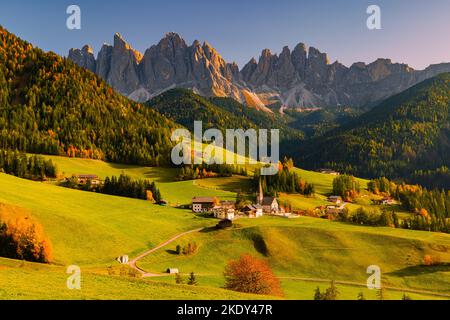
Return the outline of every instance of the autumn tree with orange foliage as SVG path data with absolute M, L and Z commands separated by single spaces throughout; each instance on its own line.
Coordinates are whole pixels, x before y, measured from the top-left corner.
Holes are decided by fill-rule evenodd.
M 4 256 L 9 258 L 29 261 L 33 262 L 48 263 L 52 260 L 52 249 L 50 241 L 46 238 L 40 225 L 35 222 L 20 209 L 0 204 L 0 256 Z
M 423 265 L 426 266 L 432 266 L 439 265 L 441 262 L 441 260 L 439 256 L 432 256 L 427 254 L 427 255 L 424 256 L 423 261 Z
M 283 295 L 279 281 L 273 273 L 268 264 L 264 261 L 246 254 L 240 257 L 240 259 L 230 261 L 226 267 L 224 274 L 226 281 L 225 287 L 227 289 L 239 292 L 266 295 L 282 296 Z

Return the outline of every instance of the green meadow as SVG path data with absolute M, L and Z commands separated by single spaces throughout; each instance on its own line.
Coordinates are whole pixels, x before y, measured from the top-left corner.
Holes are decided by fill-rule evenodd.
M 61 174 L 67 177 L 73 174 L 97 174 L 100 178 L 125 173 L 136 179 L 149 179 L 155 181 L 170 206 L 158 206 L 145 201 L 111 196 L 62 188 L 51 182 L 39 183 L 0 174 L 0 203 L 20 207 L 42 225 L 53 246 L 54 260 L 53 265 L 41 265 L 0 258 L 0 299 L 252 299 L 256 297 L 232 292 L 222 289 L 224 285 L 223 271 L 228 261 L 248 253 L 267 261 L 281 282 L 286 299 L 312 299 L 315 287 L 326 288 L 331 280 L 336 280 L 341 299 L 355 299 L 360 291 L 368 299 L 376 299 L 376 292 L 363 287 L 369 275 L 365 272 L 370 265 L 380 266 L 387 299 L 400 299 L 405 292 L 414 299 L 446 299 L 450 294 L 450 235 L 398 229 L 358 226 L 315 218 L 303 217 L 297 218 L 265 217 L 258 219 L 238 219 L 232 229 L 219 231 L 212 228 L 218 221 L 194 215 L 191 211 L 175 208 L 181 204 L 188 204 L 193 196 L 217 196 L 223 199 L 234 199 L 238 190 L 249 190 L 252 178 L 238 176 L 190 181 L 175 181 L 176 170 L 122 165 L 92 160 L 57 157 L 51 157 Z M 139 261 L 138 265 L 148 272 L 164 273 L 167 268 L 178 268 L 185 278 L 192 271 L 197 275 L 199 286 L 176 285 L 173 275 L 143 279 L 109 272 L 121 268 L 114 258 L 126 254 L 133 257 L 183 232 L 198 228 L 205 230 L 184 236 Z M 283 194 L 280 201 L 287 200 L 296 208 L 309 209 L 326 204 L 326 196 L 331 193 L 333 176 L 296 169 L 302 178 L 316 185 L 317 194 L 313 197 Z M 79 264 L 83 273 L 82 291 L 66 290 L 66 265 Z M 194 241 L 198 246 L 197 252 L 191 256 L 176 255 L 176 245 L 184 245 Z M 421 266 L 425 255 L 437 256 L 444 263 L 437 266 Z M 360 206 L 369 206 L 370 199 L 364 199 L 352 205 L 352 210 Z M 359 180 L 364 188 L 367 180 Z
M 116 275 L 104 275 L 81 269 L 81 290 L 69 290 L 66 284 L 68 275 L 65 268 L 57 266 L 50 266 L 16 261 L 0 258 L 0 300 L 38 300 L 42 299 L 61 300 L 170 300 L 184 299 L 233 300 L 244 300 L 273 299 L 273 297 L 244 294 L 213 287 L 180 285 L 157 280 L 142 279 Z
M 408 288 L 427 291 L 435 291 L 450 295 L 450 266 L 425 267 L 421 265 L 425 254 L 439 256 L 442 261 L 450 261 L 450 235 L 386 228 L 372 228 L 356 226 L 320 219 L 304 217 L 292 219 L 273 217 L 265 217 L 260 219 L 241 219 L 235 222 L 235 227 L 231 230 L 209 230 L 189 235 L 139 262 L 140 267 L 151 272 L 159 273 L 168 268 L 179 268 L 182 273 L 194 272 L 213 280 L 212 284 L 221 284 L 223 270 L 230 259 L 235 259 L 244 253 L 249 253 L 267 261 L 276 274 L 281 278 L 303 278 L 348 281 L 363 284 L 367 281 L 367 266 L 377 265 L 381 268 L 384 286 Z M 187 256 L 175 254 L 176 245 L 185 245 L 190 242 L 198 244 L 198 251 L 193 255 Z
M 68 177 L 78 174 L 96 174 L 102 179 L 113 176 L 118 176 L 125 173 L 134 179 L 147 179 L 156 182 L 161 192 L 164 199 L 168 201 L 171 206 L 185 205 L 191 203 L 193 196 L 217 196 L 226 199 L 235 199 L 236 195 L 234 191 L 223 189 L 214 189 L 197 184 L 195 181 L 176 181 L 177 170 L 168 168 L 158 168 L 134 166 L 108 163 L 98 160 L 82 159 L 52 156 L 44 156 L 50 158 L 57 166 L 58 170 L 63 176 Z
M 105 195 L 68 189 L 48 184 L 19 179 L 10 175 L 0 174 L 0 202 L 18 206 L 29 211 L 31 215 L 43 225 L 45 232 L 52 241 L 56 264 L 91 264 L 110 263 L 117 257 L 124 254 L 135 255 L 162 242 L 171 236 L 189 230 L 210 225 L 211 221 L 194 216 L 191 212 L 170 207 L 163 207 L 152 204 L 146 201 Z

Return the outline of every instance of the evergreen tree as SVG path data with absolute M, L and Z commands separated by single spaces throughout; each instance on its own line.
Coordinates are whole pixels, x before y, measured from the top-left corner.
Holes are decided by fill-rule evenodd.
M 191 272 L 189 277 L 188 280 L 188 285 L 196 285 L 198 284 L 197 281 L 196 277 L 194 273 L 195 272 Z

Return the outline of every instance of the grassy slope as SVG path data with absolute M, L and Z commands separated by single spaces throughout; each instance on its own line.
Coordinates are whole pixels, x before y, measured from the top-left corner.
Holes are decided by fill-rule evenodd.
M 443 261 L 450 261 L 450 235 L 385 228 L 375 228 L 361 227 L 312 218 L 287 219 L 266 217 L 258 220 L 244 219 L 237 221 L 239 227 L 233 230 L 194 234 L 181 239 L 167 248 L 145 258 L 140 265 L 146 270 L 160 272 L 169 267 L 176 267 L 187 273 L 193 271 L 210 280 L 212 285 L 222 285 L 223 279 L 221 275 L 228 260 L 237 258 L 241 253 L 251 253 L 268 261 L 277 275 L 281 277 L 298 277 L 332 279 L 358 282 L 364 284 L 367 278 L 366 270 L 369 265 L 379 265 L 383 273 L 383 284 L 391 286 L 443 292 L 450 294 L 450 267 L 435 267 L 425 268 L 419 266 L 425 254 L 439 255 Z M 199 244 L 199 252 L 193 256 L 178 256 L 171 252 L 177 244 L 183 244 L 190 241 Z M 288 280 L 284 281 L 288 289 L 287 297 L 296 297 L 296 291 L 301 289 L 302 281 L 297 289 Z
M 242 253 L 251 253 L 268 260 L 279 277 L 311 277 L 352 281 L 364 283 L 366 279 L 365 268 L 372 263 L 382 266 L 384 284 L 396 286 L 448 292 L 449 270 L 432 268 L 425 269 L 417 267 L 425 253 L 439 254 L 444 261 L 449 260 L 450 238 L 446 235 L 394 229 L 360 227 L 310 218 L 291 219 L 273 218 L 264 218 L 256 220 L 239 220 L 240 228 L 236 230 L 196 234 L 188 236 L 141 261 L 146 270 L 160 272 L 169 267 L 177 267 L 186 273 L 194 271 L 198 274 L 200 285 L 219 288 L 223 286 L 223 269 L 228 259 L 235 258 Z M 179 232 L 203 225 L 213 225 L 215 221 L 195 218 L 187 211 L 156 206 L 143 201 L 113 197 L 65 189 L 47 184 L 31 182 L 0 174 L 0 201 L 22 206 L 29 210 L 44 226 L 47 234 L 53 239 L 57 262 L 64 263 L 94 264 L 102 268 L 112 264 L 115 256 L 126 253 L 132 255 L 156 244 Z M 248 178 L 237 177 L 180 182 L 172 182 L 175 174 L 174 170 L 137 167 L 111 164 L 99 161 L 51 157 L 66 176 L 75 173 L 95 173 L 102 177 L 109 175 L 118 175 L 123 172 L 135 178 L 146 178 L 157 181 L 164 195 L 172 203 L 188 203 L 192 195 L 213 195 L 234 197 L 234 193 L 239 187 L 249 183 Z M 122 294 L 110 292 L 100 297 L 107 298 L 133 298 L 147 293 L 138 285 L 140 281 L 87 274 L 92 289 L 91 293 L 84 298 L 97 297 L 95 291 L 101 289 L 100 283 L 110 283 L 127 289 Z M 315 184 L 319 194 L 313 199 L 295 195 L 286 195 L 293 201 L 306 208 L 314 207 L 323 202 L 326 194 L 330 193 L 333 176 L 296 169 L 303 178 Z M 282 284 L 288 299 L 310 299 L 315 286 L 327 284 L 288 279 L 283 279 Z M 194 257 L 179 257 L 170 253 L 176 245 L 195 240 L 200 246 L 199 252 Z M 146 298 L 176 298 L 181 293 L 176 290 L 168 295 L 173 288 L 166 290 L 155 284 L 157 293 Z M 362 288 L 340 285 L 341 298 L 354 298 Z M 6 297 L 26 291 L 24 283 L 2 293 Z M 15 279 L 23 272 L 9 267 L 7 272 L 2 272 L 6 279 Z M 269 254 L 264 256 L 260 240 L 255 242 L 254 237 L 263 239 Z M 391 292 L 389 298 L 401 298 L 401 292 Z M 205 288 L 200 298 L 209 299 L 209 291 Z M 364 290 L 365 296 L 374 298 L 374 292 Z M 196 293 L 181 290 L 189 297 L 196 297 Z M 416 299 L 433 297 L 410 294 Z M 173 277 L 158 280 L 173 283 Z M 42 274 L 42 281 L 47 281 L 48 275 Z M 76 294 L 70 294 L 69 298 L 81 298 Z M 44 297 L 51 298 L 52 292 Z
M 221 289 L 200 286 L 196 287 L 171 283 L 138 279 L 127 277 L 102 275 L 86 272 L 81 268 L 81 290 L 68 290 L 66 284 L 68 275 L 65 268 L 27 263 L 0 258 L 0 300 L 56 299 L 97 300 L 111 299 L 140 300 L 154 299 L 158 300 L 167 299 L 207 299 L 211 300 L 218 299 L 222 300 L 233 299 L 255 300 L 260 299 L 271 299 L 271 297 L 242 294 Z
M 118 256 L 124 254 L 134 254 L 156 245 L 171 236 L 184 231 L 210 224 L 212 222 L 193 216 L 189 211 L 153 205 L 145 201 L 78 191 L 59 187 L 48 184 L 19 179 L 5 174 L 0 174 L 0 202 L 17 205 L 31 211 L 32 216 L 36 218 L 43 226 L 46 233 L 53 242 L 55 262 L 63 264 L 71 263 L 92 264 L 111 262 Z
M 163 196 L 170 204 L 175 206 L 185 204 L 190 204 L 193 196 L 218 196 L 224 199 L 235 199 L 236 195 L 234 192 L 219 190 L 213 190 L 199 186 L 194 181 L 175 181 L 177 169 L 142 167 L 108 163 L 102 161 L 52 156 L 45 156 L 56 163 L 59 171 L 65 176 L 70 176 L 74 174 L 95 174 L 102 178 L 113 175 L 118 176 L 123 173 L 128 175 L 135 179 L 148 179 L 156 182 Z

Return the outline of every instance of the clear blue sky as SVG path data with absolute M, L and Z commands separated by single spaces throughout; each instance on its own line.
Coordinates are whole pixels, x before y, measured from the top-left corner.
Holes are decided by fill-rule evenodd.
M 254 57 L 258 58 L 262 49 L 267 48 L 278 54 L 285 44 L 292 48 L 300 41 L 328 53 L 332 61 L 337 60 L 347 65 L 359 61 L 370 62 L 379 57 L 390 58 L 394 61 L 407 63 L 416 68 L 423 68 L 429 64 L 450 61 L 450 0 L 316 0 L 312 1 L 292 0 L 208 0 L 111 0 L 107 1 L 93 0 L 40 0 L 12 0 L 0 2 L 0 24 L 24 39 L 46 50 L 51 50 L 66 56 L 70 47 L 80 47 L 86 44 L 92 45 L 97 53 L 104 41 L 111 43 L 115 32 L 120 32 L 131 45 L 142 52 L 151 45 L 157 43 L 166 32 L 173 31 L 182 35 L 189 44 L 196 39 L 210 42 L 228 62 L 235 61 L 241 66 Z M 82 12 L 82 31 L 69 31 L 66 27 L 66 7 L 71 4 L 80 5 Z M 382 11 L 382 30 L 369 31 L 366 27 L 366 9 L 369 4 L 378 4 Z

